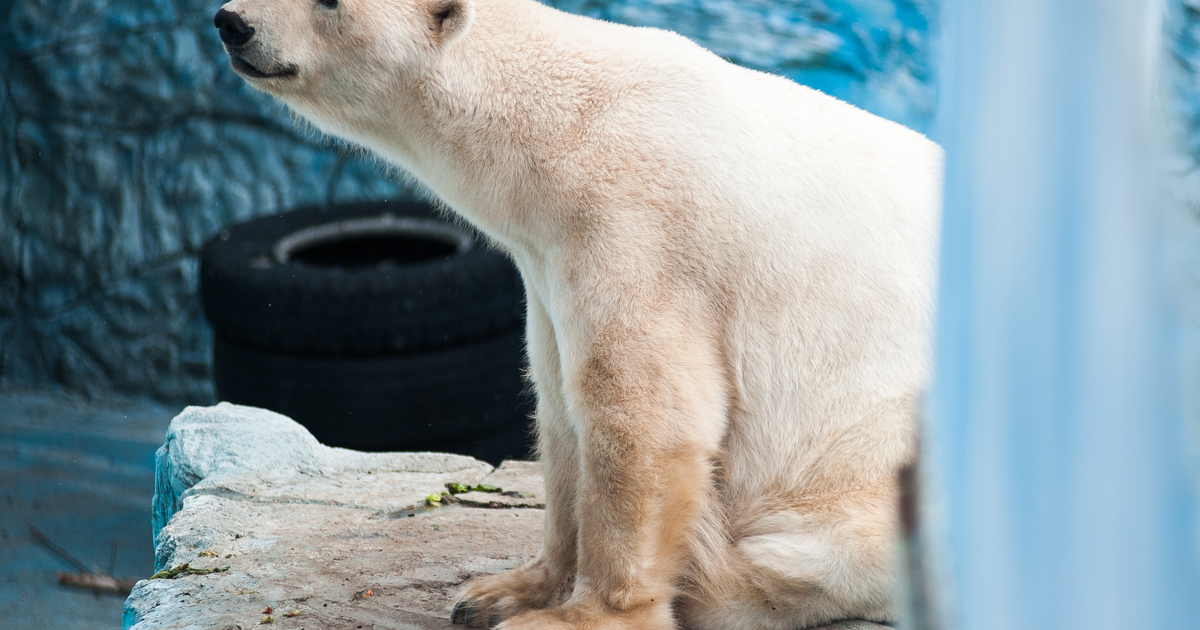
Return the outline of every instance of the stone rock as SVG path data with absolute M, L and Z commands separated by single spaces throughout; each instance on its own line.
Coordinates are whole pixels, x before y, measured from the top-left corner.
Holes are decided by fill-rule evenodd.
M 387 628 L 405 630 L 451 628 L 450 609 L 461 586 L 473 577 L 501 572 L 531 559 L 540 547 L 545 510 L 533 506 L 544 500 L 544 484 L 535 463 L 507 461 L 493 471 L 489 465 L 463 456 L 428 453 L 363 453 L 323 446 L 295 421 L 268 411 L 224 403 L 210 408 L 188 407 L 173 420 L 156 458 L 154 521 L 158 569 L 188 564 L 192 568 L 217 572 L 139 581 L 124 606 L 124 630 L 248 629 L 268 614 L 287 627 L 331 629 Z M 484 483 L 534 496 L 516 497 L 477 492 L 458 495 L 463 501 L 428 508 L 424 497 L 442 491 L 449 482 L 473 485 Z M 823 630 L 884 630 L 883 626 L 866 622 L 839 622 Z M 487 497 L 509 509 L 478 509 L 470 495 Z
M 171 546 L 170 566 L 188 562 L 195 568 L 230 567 L 226 572 L 138 582 L 125 606 L 124 627 L 136 629 L 219 628 L 234 624 L 247 628 L 259 620 L 265 607 L 274 607 L 277 620 L 284 612 L 303 611 L 297 622 L 312 628 L 448 628 L 449 610 L 458 587 L 470 577 L 507 570 L 531 558 L 539 546 L 543 517 L 541 510 L 501 511 L 451 507 L 405 512 L 298 502 L 272 503 L 211 495 L 196 495 L 159 537 Z M 345 483 L 348 478 L 330 477 Z
M 466 456 L 435 453 L 367 453 L 323 446 L 303 427 L 285 416 L 266 410 L 223 403 L 210 407 L 188 407 L 170 423 L 164 445 L 156 452 L 156 488 L 153 504 L 153 525 L 158 569 L 166 568 L 173 558 L 171 549 L 159 535 L 175 514 L 183 509 L 187 500 L 208 495 L 267 503 L 299 503 L 393 512 L 421 504 L 429 494 L 441 491 L 447 482 L 476 483 L 493 470 L 490 465 Z
M 154 528 L 158 569 L 188 563 L 194 568 L 231 567 L 225 572 L 140 581 L 125 605 L 124 627 L 144 629 L 244 627 L 257 623 L 268 605 L 278 620 L 287 612 L 300 611 L 297 622 L 317 628 L 438 628 L 448 626 L 449 606 L 456 588 L 470 576 L 506 570 L 532 557 L 540 545 L 542 510 L 481 510 L 455 506 L 426 508 L 425 496 L 442 491 L 448 482 L 480 484 L 493 468 L 466 456 L 431 453 L 364 453 L 322 446 L 299 424 L 269 411 L 224 403 L 210 408 L 188 407 L 174 419 L 156 458 Z M 536 489 L 529 463 L 509 463 L 501 479 Z

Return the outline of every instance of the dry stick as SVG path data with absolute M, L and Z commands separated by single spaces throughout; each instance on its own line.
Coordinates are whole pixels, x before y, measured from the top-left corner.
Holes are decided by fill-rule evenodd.
M 113 577 L 117 559 L 118 545 L 117 540 L 113 539 L 111 542 L 110 558 L 106 573 L 106 574 Z
M 60 585 L 121 595 L 128 597 L 137 580 L 118 579 L 112 576 L 92 573 L 75 573 L 59 572 L 57 576 Z
M 135 584 L 136 580 L 121 580 L 109 575 L 98 574 L 61 547 L 54 543 L 30 524 L 29 529 L 34 539 L 56 555 L 79 570 L 78 573 L 58 572 L 57 578 L 60 585 L 120 595 L 127 597 Z
M 29 524 L 29 530 L 34 539 L 65 561 L 70 564 L 83 573 L 94 574 L 95 572 L 83 563 L 74 557 L 61 547 L 54 543 L 31 524 Z

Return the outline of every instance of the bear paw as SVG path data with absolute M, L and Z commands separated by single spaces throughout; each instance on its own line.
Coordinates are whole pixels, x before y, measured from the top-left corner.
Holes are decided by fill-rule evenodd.
M 584 603 L 573 603 L 553 608 L 530 611 L 516 616 L 496 626 L 497 630 L 576 630 L 584 628 L 588 630 L 673 630 L 675 626 L 669 603 L 663 602 L 639 606 L 628 610 L 618 611 Z
M 565 599 L 573 584 L 573 574 L 565 578 L 563 573 L 550 570 L 545 563 L 536 561 L 528 565 L 500 574 L 479 578 L 469 583 L 453 609 L 451 617 L 453 623 L 475 628 L 485 627 L 494 628 L 502 621 L 527 611 L 542 609 L 559 604 Z

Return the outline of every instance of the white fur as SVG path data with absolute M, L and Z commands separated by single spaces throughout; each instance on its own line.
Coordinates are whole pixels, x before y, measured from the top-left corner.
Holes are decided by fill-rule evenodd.
M 516 628 L 797 628 L 841 618 L 894 619 L 891 543 L 896 527 L 895 472 L 914 456 L 916 400 L 926 379 L 941 165 L 941 150 L 917 133 L 781 78 L 733 66 L 676 34 L 570 16 L 528 0 L 453 0 L 456 19 L 430 23 L 435 0 L 343 0 L 334 11 L 305 0 L 235 0 L 227 5 L 258 31 L 240 55 L 260 69 L 293 68 L 296 76 L 250 80 L 332 135 L 348 138 L 407 170 L 509 252 L 523 275 L 528 295 L 531 374 L 538 392 L 539 441 L 550 490 L 545 551 L 528 567 L 471 585 L 463 597 L 467 608 Z

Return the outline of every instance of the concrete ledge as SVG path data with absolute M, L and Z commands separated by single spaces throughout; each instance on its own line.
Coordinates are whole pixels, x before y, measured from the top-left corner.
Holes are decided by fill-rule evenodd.
M 544 487 L 535 463 L 506 461 L 498 470 L 467 456 L 430 453 L 363 453 L 322 446 L 296 422 L 269 411 L 223 404 L 208 408 L 189 407 L 172 421 L 164 444 L 157 453 L 154 529 L 158 570 L 186 564 L 193 569 L 215 572 L 139 581 L 124 606 L 123 627 L 127 630 L 246 630 L 258 624 L 297 629 L 449 629 L 449 610 L 462 583 L 475 576 L 501 572 L 525 562 L 539 550 L 544 516 Z M 482 483 L 499 487 L 507 493 L 467 492 L 439 507 L 429 507 L 424 499 L 452 482 L 472 486 Z M 826 630 L 878 630 L 884 627 L 864 622 L 840 622 Z
M 542 510 L 481 510 L 451 506 L 427 508 L 424 497 L 444 490 L 447 482 L 477 485 L 493 471 L 490 465 L 464 456 L 429 453 L 364 453 L 322 446 L 304 428 L 285 417 L 263 410 L 224 404 L 209 408 L 188 408 L 172 421 L 164 444 L 157 453 L 154 522 L 157 570 L 186 563 L 197 569 L 229 567 L 225 572 L 140 581 L 125 604 L 123 627 L 140 629 L 247 628 L 262 620 L 265 608 L 272 607 L 276 625 L 300 628 L 445 628 L 455 588 L 474 574 L 504 571 L 530 558 L 540 544 Z M 300 616 L 283 618 L 282 614 L 299 610 Z
M 396 510 L 423 502 L 425 495 L 444 489 L 445 482 L 475 483 L 493 470 L 488 464 L 466 456 L 434 453 L 366 453 L 321 445 L 304 427 L 282 415 L 265 410 L 223 403 L 212 407 L 188 407 L 171 422 L 163 445 L 156 454 L 156 487 L 153 509 L 157 569 L 167 565 L 170 548 L 163 549 L 159 535 L 174 514 L 184 508 L 187 496 L 212 495 L 249 500 L 258 503 L 316 504 L 374 510 Z

